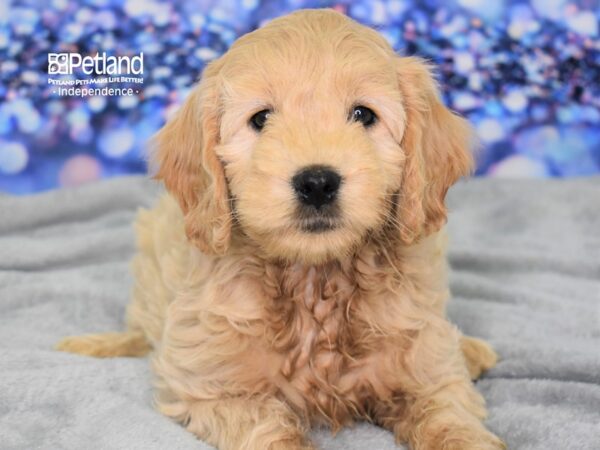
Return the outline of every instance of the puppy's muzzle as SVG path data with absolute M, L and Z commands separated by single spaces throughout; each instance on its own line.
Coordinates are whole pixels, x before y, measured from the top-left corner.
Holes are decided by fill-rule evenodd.
M 341 183 L 341 176 L 330 167 L 316 165 L 307 167 L 298 172 L 292 179 L 292 184 L 298 200 L 303 204 L 310 207 L 311 206 L 319 210 L 326 205 L 332 204 L 335 200 Z

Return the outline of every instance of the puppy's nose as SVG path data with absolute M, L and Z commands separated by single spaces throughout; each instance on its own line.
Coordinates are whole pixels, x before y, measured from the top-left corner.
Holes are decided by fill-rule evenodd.
M 301 202 L 319 209 L 324 205 L 331 203 L 335 200 L 341 181 L 340 175 L 330 168 L 323 166 L 311 166 L 303 169 L 293 177 L 292 183 L 298 197 Z

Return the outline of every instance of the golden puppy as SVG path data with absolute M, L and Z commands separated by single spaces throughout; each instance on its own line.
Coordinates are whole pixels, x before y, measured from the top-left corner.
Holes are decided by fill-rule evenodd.
M 335 430 L 357 419 L 369 419 L 392 431 L 399 441 L 408 441 L 413 449 L 501 449 L 504 444 L 484 427 L 485 403 L 470 380 L 495 364 L 496 356 L 487 343 L 463 336 L 445 317 L 444 305 L 448 295 L 443 225 L 446 219 L 445 194 L 451 184 L 471 170 L 471 131 L 467 123 L 443 106 L 428 66 L 419 59 L 397 57 L 382 36 L 331 10 L 304 10 L 279 19 L 239 39 L 224 56 L 210 64 L 179 113 L 156 135 L 157 174 L 169 191 L 153 210 L 140 212 L 137 223 L 138 251 L 133 263 L 136 282 L 126 332 L 69 338 L 58 345 L 60 349 L 93 356 L 142 355 L 153 348 L 153 364 L 157 379 L 157 408 L 220 450 L 293 450 L 314 448 L 305 436 L 310 424 L 328 424 Z

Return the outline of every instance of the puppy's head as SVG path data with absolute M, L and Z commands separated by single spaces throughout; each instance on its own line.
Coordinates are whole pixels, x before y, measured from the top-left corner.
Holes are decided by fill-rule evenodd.
M 471 169 L 471 133 L 468 124 L 443 106 L 428 66 L 419 59 L 398 57 L 380 35 L 331 10 L 304 10 L 279 19 L 239 39 L 225 55 L 207 67 L 200 82 L 181 109 L 156 137 L 159 176 L 177 199 L 185 215 L 187 237 L 205 252 L 224 255 L 228 248 L 233 227 L 243 239 L 253 240 L 268 257 L 317 263 L 349 254 L 369 238 L 381 236 L 388 242 L 400 241 L 407 244 L 441 227 L 447 217 L 443 199 L 449 186 Z

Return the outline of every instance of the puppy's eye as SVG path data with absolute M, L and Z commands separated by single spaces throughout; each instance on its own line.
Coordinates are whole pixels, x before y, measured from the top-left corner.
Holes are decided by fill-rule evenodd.
M 256 131 L 261 131 L 264 127 L 272 111 L 268 109 L 260 111 L 256 113 L 250 118 L 249 123 Z
M 359 105 L 360 106 L 355 106 L 351 112 L 350 119 L 354 121 L 362 123 L 365 127 L 369 127 L 373 125 L 376 121 L 377 117 L 374 111 L 369 108 L 365 106 Z

